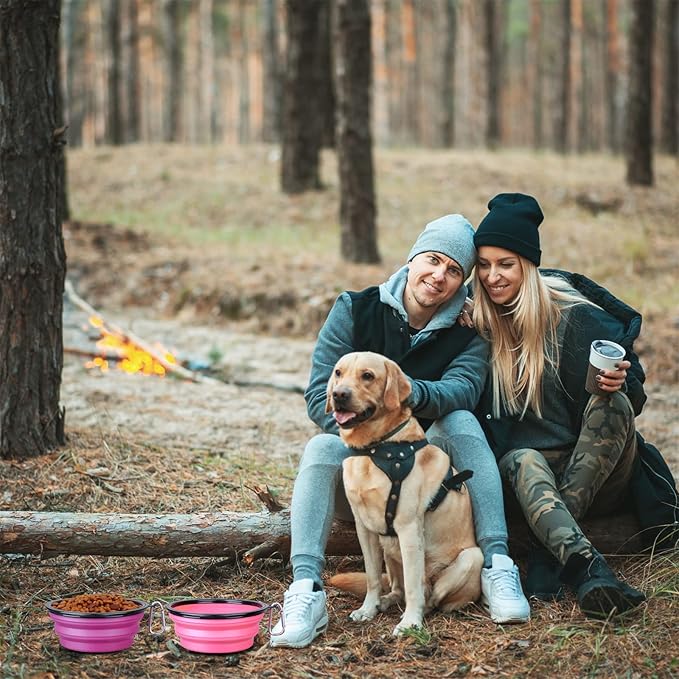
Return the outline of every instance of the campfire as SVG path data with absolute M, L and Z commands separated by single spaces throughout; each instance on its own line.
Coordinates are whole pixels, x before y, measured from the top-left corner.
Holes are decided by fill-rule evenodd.
M 133 374 L 164 376 L 168 370 L 177 365 L 176 356 L 158 343 L 151 347 L 141 346 L 139 341 L 134 341 L 128 334 L 108 328 L 101 316 L 90 316 L 89 321 L 90 325 L 99 330 L 101 336 L 96 345 L 100 353 L 84 364 L 87 369 L 97 369 L 103 372 L 107 372 L 113 363 L 117 369 Z
M 66 279 L 64 287 L 65 296 L 73 305 L 87 314 L 89 318 L 89 325 L 84 326 L 85 330 L 97 329 L 99 334 L 96 344 L 96 350 L 70 346 L 64 346 L 64 352 L 88 357 L 85 368 L 107 372 L 113 366 L 128 373 L 135 374 L 163 376 L 170 373 L 177 377 L 195 382 L 208 383 L 222 383 L 210 377 L 188 369 L 178 360 L 176 355 L 158 343 L 152 345 L 129 331 L 106 321 L 103 315 L 78 295 L 69 279 Z

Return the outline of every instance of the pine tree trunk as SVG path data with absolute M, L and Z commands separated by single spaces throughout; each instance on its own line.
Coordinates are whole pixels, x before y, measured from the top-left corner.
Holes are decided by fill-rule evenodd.
M 83 88 L 82 80 L 84 79 L 81 66 L 84 59 L 84 37 L 78 28 L 82 23 L 82 0 L 63 0 L 62 20 L 63 70 L 64 118 L 68 126 L 68 144 L 71 148 L 82 146 L 82 129 L 84 113 Z M 76 84 L 76 78 L 80 76 L 81 81 Z
M 569 139 L 570 120 L 572 111 L 571 84 L 571 0 L 561 0 L 561 27 L 562 31 L 561 40 L 561 74 L 559 103 L 555 128 L 555 149 L 563 154 L 570 150 Z
M 443 50 L 441 76 L 441 113 L 440 142 L 443 147 L 450 148 L 454 146 L 455 140 L 455 64 L 457 24 L 455 0 L 444 0 L 443 11 L 444 22 L 443 35 L 444 46 Z
M 126 120 L 125 129 L 125 142 L 135 142 L 140 140 L 141 103 L 140 72 L 139 37 L 137 0 L 127 0 L 125 22 L 125 37 L 124 41 L 126 54 L 125 85 Z
M 618 0 L 606 0 L 605 9 L 606 26 L 605 35 L 606 63 L 605 86 L 606 116 L 606 132 L 607 146 L 611 152 L 616 153 L 620 151 L 620 122 L 619 109 L 617 104 L 618 94 L 618 83 L 620 67 L 620 60 L 618 30 Z
M 664 25 L 665 31 L 663 49 L 663 84 L 661 90 L 663 94 L 661 116 L 661 128 L 660 147 L 665 153 L 676 155 L 679 151 L 679 115 L 678 107 L 679 85 L 679 0 L 667 0 Z
M 163 139 L 167 142 L 180 142 L 182 89 L 182 51 L 180 33 L 180 9 L 179 0 L 163 0 L 161 25 L 162 41 L 164 52 L 164 82 L 163 105 Z
M 214 84 L 215 79 L 214 56 L 213 23 L 213 0 L 200 0 L 199 9 L 199 29 L 200 37 L 199 44 L 200 56 L 199 60 L 200 66 L 199 89 L 200 94 L 198 123 L 198 141 L 209 144 L 213 142 L 214 125 L 213 116 Z
M 336 69 L 337 117 L 337 148 L 340 182 L 341 255 L 350 262 L 379 263 L 376 236 L 376 205 L 374 187 L 371 128 L 371 21 L 368 0 L 335 0 L 334 34 Z
M 287 48 L 284 93 L 282 144 L 281 183 L 283 192 L 293 194 L 321 188 L 320 173 L 321 120 L 318 94 L 320 90 L 320 70 L 318 60 L 318 37 L 321 0 L 289 0 L 287 4 Z
M 249 55 L 249 51 L 247 35 L 247 0 L 240 0 L 238 7 L 239 45 L 238 51 L 239 73 L 239 104 L 238 127 L 238 139 L 240 144 L 245 144 L 251 142 L 250 119 L 250 100 L 249 91 L 250 83 L 248 63 Z
M 333 0 L 327 0 L 321 7 L 319 20 L 318 49 L 319 57 L 320 81 L 321 89 L 319 93 L 319 100 L 321 120 L 321 145 L 325 148 L 335 148 L 335 119 L 336 99 L 334 87 L 334 57 L 332 47 L 331 22 L 332 4 Z
M 0 458 L 25 458 L 40 455 L 64 442 L 64 420 L 59 405 L 62 364 L 62 300 L 65 272 L 65 256 L 59 212 L 59 161 L 62 151 L 58 133 L 57 108 L 60 4 L 59 0 L 0 0 L 0 159 Z
M 262 141 L 269 143 L 280 141 L 281 117 L 281 86 L 280 82 L 281 74 L 279 64 L 278 36 L 279 32 L 276 0 L 263 0 L 264 31 L 262 41 L 263 81 L 263 108 Z
M 487 83 L 487 91 L 486 146 L 490 149 L 497 149 L 500 139 L 500 41 L 498 33 L 496 6 L 495 0 L 485 0 L 484 8 L 485 26 L 486 69 Z
M 652 63 L 655 17 L 655 0 L 631 0 L 632 12 L 629 41 L 629 87 L 627 105 L 626 152 L 627 170 L 627 184 L 650 186 L 654 184 L 652 151 L 653 147 L 652 126 Z
M 583 128 L 585 112 L 584 100 L 583 55 L 583 13 L 582 0 L 571 0 L 571 57 L 570 61 L 571 111 L 569 130 L 569 148 L 576 149 L 578 153 L 583 153 L 585 149 L 585 132 Z
M 529 64 L 532 96 L 532 106 L 533 148 L 540 149 L 544 146 L 543 114 L 543 40 L 541 0 L 531 0 Z
M 412 0 L 402 0 L 401 22 L 402 30 L 404 84 L 402 92 L 404 130 L 406 144 L 416 144 L 420 142 L 419 127 L 419 72 L 418 68 L 419 48 L 417 41 L 416 13 L 417 7 Z
M 404 139 L 403 90 L 402 35 L 400 14 L 402 6 L 395 0 L 384 0 L 385 22 L 385 57 L 387 72 L 387 103 L 389 138 L 390 143 L 403 143 Z
M 107 55 L 107 76 L 106 81 L 107 87 L 106 110 L 106 142 L 117 146 L 123 143 L 123 135 L 120 100 L 121 86 L 121 47 L 120 24 L 120 8 L 117 0 L 108 0 L 104 5 L 104 24 L 103 29 Z

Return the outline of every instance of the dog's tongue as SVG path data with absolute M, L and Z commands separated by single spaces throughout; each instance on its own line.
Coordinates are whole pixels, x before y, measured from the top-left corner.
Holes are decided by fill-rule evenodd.
M 356 413 L 348 411 L 334 411 L 334 417 L 337 423 L 341 425 L 347 422 L 356 417 Z

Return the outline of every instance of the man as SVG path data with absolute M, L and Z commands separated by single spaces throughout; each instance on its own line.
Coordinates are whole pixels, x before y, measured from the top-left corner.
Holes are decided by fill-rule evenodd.
M 411 380 L 412 392 L 408 404 L 427 432 L 427 439 L 447 452 L 457 470 L 472 469 L 475 475 L 467 482 L 473 506 L 476 536 L 485 558 L 482 574 L 482 598 L 495 622 L 524 622 L 530 618 L 529 605 L 521 589 L 518 570 L 508 555 L 507 536 L 501 483 L 495 459 L 472 412 L 477 405 L 488 371 L 488 346 L 473 329 L 456 323 L 468 293 L 464 283 L 475 263 L 472 226 L 462 215 L 447 215 L 428 224 L 411 249 L 406 264 L 384 284 L 358 292 L 344 292 L 339 296 L 319 334 L 312 360 L 310 381 L 305 393 L 309 417 L 326 432 L 313 437 L 305 448 L 294 487 L 291 508 L 291 561 L 294 581 L 284 596 L 285 632 L 271 639 L 272 646 L 305 647 L 328 626 L 326 599 L 322 581 L 325 548 L 334 515 L 351 521 L 352 515 L 341 484 L 342 461 L 349 453 L 339 436 L 335 420 L 325 412 L 327 382 L 338 358 L 352 351 L 372 351 L 387 356 L 398 363 Z M 282 632 L 280 622 L 273 634 Z

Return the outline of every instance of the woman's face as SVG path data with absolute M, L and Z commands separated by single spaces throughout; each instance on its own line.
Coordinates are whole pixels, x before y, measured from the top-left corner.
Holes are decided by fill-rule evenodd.
M 478 250 L 477 270 L 480 281 L 492 301 L 497 304 L 504 305 L 512 302 L 519 293 L 523 279 L 523 270 L 518 255 L 511 251 L 493 246 L 481 246 Z

